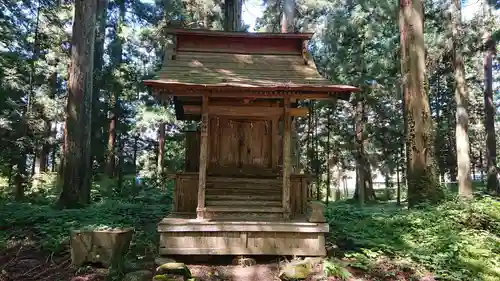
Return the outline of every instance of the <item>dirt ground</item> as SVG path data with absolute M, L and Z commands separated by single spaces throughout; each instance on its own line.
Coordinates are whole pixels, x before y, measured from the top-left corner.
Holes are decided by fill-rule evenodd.
M 30 246 L 18 246 L 5 251 L 0 254 L 0 281 L 105 281 L 108 270 L 95 266 L 90 266 L 79 268 L 71 266 L 71 259 L 68 251 L 58 255 L 47 255 Z M 195 260 L 181 260 L 187 264 L 196 280 L 203 281 L 221 280 L 248 281 L 268 281 L 277 280 L 278 270 L 277 260 L 259 261 L 259 264 L 247 267 L 236 265 L 232 265 L 232 260 L 222 259 L 215 261 L 212 259 L 203 261 Z M 144 263 L 143 269 L 148 269 L 153 271 L 155 267 L 154 262 Z
M 69 250 L 57 255 L 44 253 L 31 246 L 17 246 L 0 253 L 0 281 L 105 281 L 109 270 L 93 266 L 78 268 L 71 266 Z M 278 258 L 264 258 L 256 260 L 257 264 L 250 266 L 235 265 L 231 257 L 219 257 L 202 260 L 190 258 L 190 260 L 173 257 L 178 261 L 183 262 L 188 266 L 196 280 L 201 281 L 278 281 Z M 373 281 L 377 280 L 392 281 L 435 281 L 432 277 L 414 279 L 408 274 L 401 272 L 389 277 L 384 274 L 367 275 L 366 273 L 350 268 L 352 276 L 348 281 Z M 325 280 L 332 281 L 341 280 L 333 277 L 323 278 L 321 266 L 316 266 L 314 274 L 304 281 L 314 281 Z M 154 260 L 143 262 L 142 267 L 135 270 L 146 269 L 154 271 L 155 267 Z M 382 265 L 380 269 L 386 272 L 393 270 Z
M 257 264 L 249 266 L 233 265 L 236 263 L 231 259 L 234 257 L 227 257 L 222 257 L 215 258 L 205 261 L 185 261 L 196 279 L 202 281 L 222 280 L 229 281 L 268 281 L 279 280 L 279 259 L 275 257 L 262 257 L 256 260 Z M 305 281 L 320 280 L 322 271 L 320 267 L 316 267 L 313 275 L 312 275 Z

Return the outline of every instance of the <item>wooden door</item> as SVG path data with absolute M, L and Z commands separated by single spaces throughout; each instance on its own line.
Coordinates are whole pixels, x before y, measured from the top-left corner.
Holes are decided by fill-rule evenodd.
M 245 120 L 241 125 L 241 137 L 240 156 L 241 154 L 240 164 L 242 167 L 271 168 L 271 145 L 270 138 L 271 134 L 270 121 L 266 120 Z

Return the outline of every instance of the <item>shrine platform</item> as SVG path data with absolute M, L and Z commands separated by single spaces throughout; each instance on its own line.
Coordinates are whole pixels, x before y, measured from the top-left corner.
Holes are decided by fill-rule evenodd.
M 308 222 L 304 219 L 293 219 L 289 221 L 271 220 L 254 220 L 250 221 L 221 219 L 213 220 L 196 220 L 195 215 L 191 218 L 185 215 L 171 215 L 158 223 L 158 231 L 160 235 L 160 246 L 159 251 L 160 255 L 259 255 L 322 256 L 326 255 L 324 234 L 329 231 L 328 223 L 314 223 Z

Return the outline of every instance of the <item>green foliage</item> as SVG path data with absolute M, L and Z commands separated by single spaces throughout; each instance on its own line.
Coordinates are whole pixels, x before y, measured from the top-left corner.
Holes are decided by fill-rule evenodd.
M 500 220 L 500 202 L 492 198 L 484 197 L 468 204 L 457 200 L 449 200 L 438 206 L 415 210 L 408 210 L 389 205 L 381 206 L 371 206 L 361 209 L 355 206 L 344 203 L 332 204 L 327 210 L 331 232 L 330 239 L 346 252 L 346 257 L 355 259 L 351 266 L 365 270 L 369 270 L 382 258 L 393 260 L 398 259 L 409 260 L 414 268 L 420 268 L 431 272 L 441 280 L 500 280 Z
M 93 197 L 101 200 L 84 209 L 57 210 L 50 206 L 50 200 L 37 200 L 40 198 L 35 196 L 33 202 L 17 203 L 6 200 L 0 201 L 0 228 L 2 232 L 0 236 L 0 247 L 4 248 L 17 241 L 29 241 L 34 242 L 44 250 L 56 252 L 63 249 L 67 245 L 70 229 L 103 229 L 119 227 L 135 227 L 134 239 L 132 243 L 132 254 L 139 253 L 155 253 L 157 248 L 156 223 L 168 213 L 171 201 L 171 196 L 166 187 L 161 189 L 154 185 L 143 184 L 134 191 L 114 191 L 108 198 L 99 193 L 99 188 L 106 190 L 113 190 L 113 187 L 105 186 L 106 180 L 94 184 Z
M 350 272 L 346 269 L 345 268 L 340 261 L 331 259 L 329 260 L 324 261 L 323 266 L 323 270 L 325 275 L 329 277 L 336 277 L 341 279 L 339 280 L 348 280 L 352 276 Z

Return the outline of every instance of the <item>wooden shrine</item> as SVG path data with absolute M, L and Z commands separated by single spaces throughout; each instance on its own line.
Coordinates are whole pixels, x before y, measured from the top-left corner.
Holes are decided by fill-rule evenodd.
M 215 31 L 172 29 L 168 33 L 174 37 L 174 45 L 166 52 L 164 64 L 156 79 L 144 81 L 159 99 L 175 102 L 176 115 L 179 120 L 201 120 L 200 131 L 186 133 L 186 154 L 185 171 L 175 174 L 174 202 L 172 212 L 159 223 L 160 243 L 160 255 L 275 255 L 320 256 L 325 254 L 325 234 L 329 231 L 328 224 L 319 216 L 311 217 L 308 194 L 311 175 L 300 173 L 291 154 L 293 145 L 291 141 L 293 134 L 292 118 L 308 115 L 308 108 L 297 107 L 297 101 L 303 99 L 348 99 L 351 92 L 359 90 L 351 86 L 333 85 L 319 74 L 313 61 L 307 53 L 307 43 L 313 34 L 296 33 L 282 34 L 258 33 L 232 33 Z

